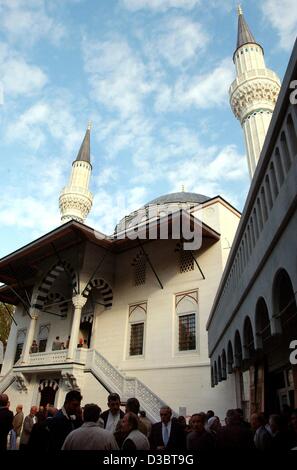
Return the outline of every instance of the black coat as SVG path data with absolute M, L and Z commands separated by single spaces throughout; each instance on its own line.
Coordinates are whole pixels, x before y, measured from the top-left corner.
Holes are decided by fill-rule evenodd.
M 186 439 L 185 434 L 183 429 L 175 419 L 172 419 L 171 426 L 171 430 L 168 442 L 166 448 L 164 445 L 162 434 L 162 422 L 159 422 L 152 425 L 151 433 L 149 438 L 151 447 L 152 450 L 156 450 L 158 447 L 165 447 L 165 449 L 169 451 L 184 451 L 186 448 Z
M 13 418 L 13 412 L 7 409 L 9 408 L 6 407 L 1 407 L 0 410 L 0 451 L 3 451 L 7 449 L 7 437 L 9 432 L 12 428 Z
M 68 419 L 63 413 L 60 409 L 55 416 L 49 420 L 46 420 L 50 438 L 49 441 L 49 451 L 60 451 L 66 438 L 70 432 L 80 427 L 82 423 L 82 421 L 78 419 L 74 420 Z
M 101 414 L 100 418 L 102 418 L 104 422 L 104 428 L 106 428 L 106 426 L 108 418 L 109 412 L 110 410 L 109 409 L 105 411 Z M 121 420 L 124 416 L 124 412 L 122 410 L 118 410 L 120 411 L 120 418 Z

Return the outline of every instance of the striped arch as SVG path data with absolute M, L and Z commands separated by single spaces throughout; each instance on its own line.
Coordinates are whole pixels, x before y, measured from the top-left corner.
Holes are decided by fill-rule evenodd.
M 61 273 L 66 272 L 71 278 L 72 289 L 75 290 L 77 285 L 76 280 L 76 274 L 70 263 L 66 262 L 67 261 L 63 261 L 54 265 L 42 281 L 38 289 L 37 294 L 36 301 L 33 305 L 33 308 L 42 309 L 48 297 L 50 291 L 55 281 L 61 274 Z
M 101 294 L 103 299 L 103 303 L 105 307 L 106 308 L 110 308 L 112 307 L 113 295 L 112 290 L 108 283 L 106 282 L 102 279 L 94 279 L 89 282 L 85 288 L 82 294 L 84 297 L 88 298 L 89 295 L 92 289 L 95 288 L 100 291 Z
M 68 303 L 65 298 L 65 297 L 58 293 L 50 293 L 47 297 L 44 303 L 44 307 L 48 306 L 47 305 L 47 304 L 51 304 L 58 303 L 58 304 L 61 314 L 67 314 L 68 310 Z
M 40 383 L 38 390 L 40 392 L 45 388 L 47 387 L 52 388 L 55 392 L 59 387 L 58 383 L 54 380 L 45 380 Z

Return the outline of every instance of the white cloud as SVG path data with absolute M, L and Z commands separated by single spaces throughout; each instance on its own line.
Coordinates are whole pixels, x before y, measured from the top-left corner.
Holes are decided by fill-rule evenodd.
M 45 232 L 59 224 L 59 216 L 57 208 L 57 204 L 52 205 L 31 196 L 26 197 L 17 197 L 5 198 L 0 201 L 0 215 L 1 221 L 4 226 L 10 226 L 14 228 L 21 228 L 34 229 L 38 228 L 41 232 Z
M 139 208 L 147 202 L 147 189 L 142 186 L 137 186 L 129 190 L 119 190 L 111 194 L 104 190 L 103 189 L 95 193 L 92 211 L 87 223 L 105 234 L 112 234 L 117 223 L 126 215 Z
M 46 12 L 48 6 L 46 0 L 0 0 L 0 24 L 2 31 L 6 33 L 9 39 L 15 42 L 19 42 L 20 41 L 31 44 L 43 38 L 48 38 L 53 44 L 59 44 L 65 33 L 65 28 Z
M 17 52 L 12 50 L 4 43 L 0 43 L 0 66 L 2 73 L 1 80 L 2 80 L 4 96 L 7 95 L 17 96 L 22 95 L 29 95 L 37 93 L 44 87 L 47 82 L 47 76 L 40 68 L 34 65 L 27 63 L 22 56 L 20 56 Z
M 290 50 L 293 46 L 294 42 L 296 38 L 297 24 L 297 15 L 296 0 L 264 0 L 261 4 L 262 11 L 266 19 L 277 31 L 280 38 L 280 46 L 285 49 Z
M 104 186 L 109 185 L 114 182 L 118 180 L 120 173 L 119 169 L 117 166 L 111 165 L 112 166 L 107 166 L 99 169 L 99 173 L 95 176 L 94 174 L 93 176 L 93 180 L 95 185 L 100 188 Z
M 29 147 L 35 150 L 47 142 L 48 133 L 56 140 L 60 140 L 67 153 L 77 151 L 83 138 L 82 130 L 76 127 L 71 106 L 64 98 L 48 96 L 48 100 L 39 100 L 27 109 L 14 121 L 11 120 L 6 131 L 6 137 L 8 141 L 13 142 L 17 139 L 21 140 L 26 143 Z
M 200 3 L 201 0 L 122 0 L 123 6 L 132 11 L 143 9 L 148 9 L 156 11 L 165 11 L 171 8 L 178 8 L 190 10 Z
M 211 108 L 221 106 L 228 103 L 228 89 L 234 78 L 234 67 L 230 58 L 222 60 L 216 68 L 209 73 L 192 77 L 187 75 L 179 79 L 175 85 L 171 88 L 167 86 L 161 87 L 156 98 L 155 106 L 157 111 L 162 111 L 184 109 L 191 107 L 203 109 Z
M 174 16 L 161 22 L 158 28 L 158 31 L 153 34 L 159 39 L 153 41 L 154 50 L 172 66 L 177 66 L 181 65 L 185 62 L 196 58 L 199 51 L 204 49 L 209 39 L 208 36 L 199 23 L 190 21 L 192 20 L 183 16 Z
M 123 115 L 127 116 L 140 111 L 142 107 L 142 100 L 155 88 L 148 75 L 146 67 L 138 56 L 123 39 L 115 39 L 109 41 L 93 43 L 90 44 L 85 42 L 83 46 L 83 51 L 85 63 L 85 69 L 89 76 L 89 80 L 91 84 L 94 98 L 111 110 L 116 109 Z
M 187 191 L 192 191 L 212 197 L 218 194 L 237 205 L 242 194 L 248 188 L 249 182 L 247 171 L 246 156 L 239 154 L 234 145 L 228 145 L 218 151 L 214 149 L 206 149 L 207 158 L 204 158 L 200 153 L 191 158 L 187 158 L 187 163 L 180 161 L 167 171 L 168 180 L 171 182 L 173 190 L 179 190 L 182 183 Z M 241 186 L 241 194 L 239 195 L 234 191 L 230 190 L 230 183 L 235 184 L 240 182 Z

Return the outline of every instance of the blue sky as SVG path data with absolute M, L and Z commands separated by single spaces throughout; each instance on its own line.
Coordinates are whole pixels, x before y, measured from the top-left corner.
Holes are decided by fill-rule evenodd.
M 228 90 L 235 73 L 232 60 L 237 34 L 236 1 L 224 0 L 0 0 L 0 79 L 4 99 L 0 108 L 0 144 L 2 195 L 0 200 L 1 240 L 0 256 L 7 254 L 59 225 L 58 199 L 61 188 L 66 184 L 89 120 L 93 122 L 91 149 L 93 169 L 91 189 L 94 195 L 94 205 L 86 223 L 109 234 L 121 217 L 159 195 L 180 190 L 183 184 L 186 190 L 213 196 L 219 194 L 242 210 L 249 183 L 242 131 L 229 106 Z M 289 59 L 297 29 L 297 11 L 294 0 L 242 1 L 245 16 L 258 42 L 264 47 L 267 65 L 283 77 Z

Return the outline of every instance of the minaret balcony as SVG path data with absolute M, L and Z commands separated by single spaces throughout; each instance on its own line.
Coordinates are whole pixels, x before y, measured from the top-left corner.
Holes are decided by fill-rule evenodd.
M 74 196 L 78 195 L 81 196 L 81 195 L 86 197 L 91 200 L 93 199 L 93 196 L 91 192 L 81 186 L 74 186 L 70 185 L 72 186 L 66 186 L 61 192 L 60 198 L 63 196 L 70 196 L 73 194 Z
M 232 95 L 238 86 L 240 86 L 246 82 L 247 81 L 255 78 L 260 79 L 267 78 L 275 82 L 280 86 L 280 80 L 276 73 L 274 71 L 264 68 L 266 69 L 256 69 L 248 71 L 242 74 L 234 80 L 230 87 L 229 91 L 229 95 Z

